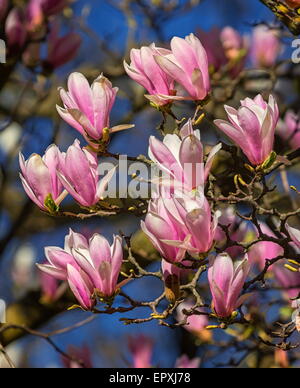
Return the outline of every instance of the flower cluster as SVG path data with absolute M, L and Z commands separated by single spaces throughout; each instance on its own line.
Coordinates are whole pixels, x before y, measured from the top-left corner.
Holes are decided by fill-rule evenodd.
M 69 0 L 29 0 L 25 6 L 17 5 L 11 8 L 9 4 L 8 0 L 3 0 L 0 4 L 0 20 L 4 25 L 5 35 L 9 56 L 17 58 L 21 55 L 23 64 L 29 68 L 34 69 L 41 65 L 45 73 L 50 73 L 59 67 L 69 62 L 76 56 L 81 45 L 81 38 L 76 32 L 70 32 L 60 37 L 59 31 L 60 27 L 58 21 L 59 14 L 70 4 Z M 48 48 L 46 55 L 43 55 L 43 44 L 45 41 Z
M 210 91 L 210 81 L 208 67 L 208 60 L 206 52 L 200 41 L 192 34 L 184 39 L 175 37 L 171 42 L 171 50 L 158 48 L 154 45 L 131 51 L 131 64 L 124 63 L 128 75 L 134 80 L 146 88 L 149 94 L 147 96 L 155 105 L 162 106 L 174 100 L 184 100 L 189 99 L 197 101 L 205 100 Z M 175 82 L 179 89 L 174 89 Z
M 114 296 L 118 289 L 118 280 L 123 258 L 122 240 L 119 236 L 115 236 L 111 247 L 108 242 L 103 236 L 96 234 L 88 241 L 84 236 L 71 230 L 65 241 L 65 245 L 64 249 L 56 247 L 46 247 L 45 252 L 47 259 L 47 264 L 38 265 L 42 271 L 58 280 L 67 281 L 73 293 L 83 309 L 92 311 L 96 303 L 97 298 L 108 300 Z
M 20 154 L 21 179 L 24 188 L 29 197 L 44 211 L 57 212 L 62 201 L 69 193 L 82 207 L 92 207 L 101 199 L 106 188 L 116 169 L 112 169 L 107 175 L 100 179 L 98 172 L 98 161 L 97 154 L 86 149 L 80 147 L 80 143 L 77 139 L 72 146 L 70 146 L 66 153 L 62 153 L 55 145 L 49 147 L 44 156 L 33 154 L 26 162 L 24 156 Z
M 184 39 L 174 37 L 168 50 L 154 45 L 131 50 L 131 64 L 124 62 L 125 71 L 131 78 L 147 90 L 146 98 L 165 116 L 175 117 L 171 106 L 177 102 L 196 103 L 195 117 L 176 121 L 177 129 L 160 139 L 151 135 L 149 142 L 149 159 L 137 158 L 155 167 L 156 177 L 151 182 L 155 187 L 156 196 L 146 200 L 140 205 L 145 206 L 141 228 L 162 258 L 162 273 L 156 276 L 165 282 L 165 296 L 177 309 L 178 319 L 184 322 L 185 327 L 203 341 L 209 342 L 211 337 L 206 328 L 209 322 L 208 316 L 216 319 L 225 326 L 233 322 L 248 296 L 244 291 L 246 279 L 255 266 L 267 273 L 269 261 L 275 260 L 274 274 L 280 284 L 286 284 L 287 277 L 276 260 L 287 253 L 289 246 L 300 249 L 300 232 L 285 224 L 278 233 L 288 247 L 276 244 L 274 234 L 264 223 L 254 219 L 257 230 L 253 231 L 248 224 L 249 217 L 238 217 L 233 207 L 218 207 L 213 192 L 214 180 L 213 171 L 223 150 L 232 149 L 241 157 L 242 167 L 254 176 L 252 184 L 255 188 L 277 159 L 274 150 L 276 129 L 279 121 L 279 110 L 275 97 L 270 95 L 267 102 L 261 94 L 243 99 L 238 107 L 224 105 L 228 120 L 216 118 L 214 122 L 217 128 L 230 139 L 233 147 L 220 143 L 211 147 L 202 143 L 202 133 L 197 128 L 204 116 L 198 114 L 208 101 L 212 91 L 210 74 L 217 70 L 216 49 L 203 37 L 203 43 L 192 33 Z M 40 209 L 53 215 L 66 215 L 59 207 L 69 193 L 87 213 L 78 217 L 98 214 L 105 191 L 116 171 L 116 166 L 103 176 L 99 173 L 103 157 L 112 156 L 109 152 L 109 141 L 113 133 L 132 127 L 128 125 L 111 126 L 112 111 L 119 91 L 102 73 L 91 85 L 83 74 L 74 73 L 69 76 L 67 89 L 58 89 L 63 104 L 56 109 L 61 118 L 82 136 L 88 146 L 82 148 L 78 139 L 64 153 L 55 145 L 50 146 L 43 157 L 35 154 L 26 159 L 20 154 L 21 181 L 27 194 Z M 65 241 L 64 249 L 49 246 L 45 250 L 47 262 L 38 266 L 44 274 L 43 283 L 45 297 L 55 301 L 60 282 L 68 285 L 83 310 L 97 312 L 97 302 L 104 302 L 110 310 L 120 288 L 130 280 L 141 277 L 143 273 L 138 265 L 139 275 L 131 269 L 130 274 L 122 272 L 124 280 L 119 283 L 122 263 L 136 264 L 127 239 L 126 261 L 121 237 L 115 236 L 111 247 L 106 237 L 96 234 L 89 239 L 71 230 Z M 272 32 L 256 28 L 251 44 L 230 27 L 216 33 L 216 39 L 222 47 L 223 63 L 232 77 L 242 70 L 250 53 L 257 67 L 272 67 L 279 54 L 279 42 Z M 26 13 L 28 20 L 25 38 L 15 31 L 21 28 L 17 23 L 12 27 L 12 15 L 8 16 L 8 27 L 14 32 L 10 39 L 15 40 L 14 34 L 25 43 L 27 34 L 37 30 L 46 18 L 61 10 L 66 2 L 30 2 Z M 190 289 L 186 284 L 195 274 L 195 270 L 204 272 L 208 269 L 208 282 L 211 293 L 210 314 L 204 308 L 207 304 L 203 303 L 195 310 L 189 300 L 182 304 L 183 290 Z M 151 344 L 145 340 L 143 346 L 131 342 L 130 347 L 137 367 L 150 365 Z M 291 139 L 298 129 L 297 119 L 288 114 L 284 124 L 289 129 L 278 131 L 284 139 Z M 54 43 L 53 39 L 49 50 L 57 56 L 56 62 L 61 64 L 72 55 L 60 51 L 65 46 L 63 41 Z M 237 175 L 233 179 L 238 193 L 232 193 L 232 201 L 245 193 L 238 184 L 247 188 L 251 185 Z M 261 49 L 266 39 L 272 41 L 272 49 L 268 52 Z M 127 297 L 132 308 L 143 305 Z M 248 245 L 249 235 L 257 237 L 256 243 Z M 150 303 L 153 312 L 152 317 L 160 316 Z M 183 358 L 178 364 L 186 365 L 189 361 Z M 282 236 L 286 230 L 292 241 Z M 132 206 L 128 211 L 139 210 Z M 52 283 L 49 276 L 56 280 Z

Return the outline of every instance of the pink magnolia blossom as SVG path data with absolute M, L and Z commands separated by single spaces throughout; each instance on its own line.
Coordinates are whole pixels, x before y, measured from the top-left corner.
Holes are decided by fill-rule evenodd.
M 221 143 L 213 148 L 208 157 L 206 164 L 204 166 L 204 150 L 201 142 L 200 131 L 194 131 L 191 119 L 183 127 L 180 132 L 180 136 L 170 134 L 164 137 L 163 142 L 157 139 L 153 135 L 150 139 L 149 154 L 150 159 L 164 172 L 174 181 L 169 184 L 176 186 L 183 186 L 184 191 L 191 191 L 205 184 L 213 164 L 214 158 L 218 151 L 222 148 Z
M 13 53 L 18 50 L 24 46 L 27 38 L 27 34 L 26 25 L 25 15 L 22 9 L 15 7 L 10 11 L 6 20 L 5 27 L 5 33 L 7 38 L 7 42 L 9 47 Z
M 199 38 L 205 49 L 207 54 L 209 67 L 212 72 L 218 71 L 228 63 L 228 59 L 225 52 L 223 44 L 220 38 L 221 32 L 222 31 L 218 28 L 215 27 L 208 31 L 200 29 L 197 31 L 197 35 Z
M 218 247 L 222 248 L 227 242 L 227 238 L 225 233 L 222 227 L 227 227 L 230 234 L 231 240 L 238 243 L 243 242 L 246 240 L 249 230 L 248 226 L 246 222 L 241 222 L 240 218 L 237 217 L 235 209 L 233 207 L 229 207 L 222 211 L 222 214 L 219 219 L 219 224 L 216 233 L 215 239 L 217 243 Z M 233 258 L 238 258 L 242 256 L 244 251 L 243 248 L 238 246 L 227 247 L 226 252 Z
M 278 366 L 282 369 L 287 369 L 291 367 L 290 362 L 288 352 L 285 351 L 281 349 L 276 349 L 274 352 L 274 358 L 276 367 L 278 367 Z
M 241 102 L 241 107 L 237 110 L 229 106 L 225 106 L 225 109 L 228 116 L 229 122 L 222 120 L 215 120 L 215 124 L 234 142 L 240 147 L 249 160 L 254 165 L 259 165 L 266 161 L 273 150 L 276 126 L 279 118 L 279 113 L 278 106 L 273 96 L 270 95 L 268 103 L 264 101 L 261 95 L 257 95 L 254 100 L 247 98 Z
M 66 35 L 62 36 L 59 35 L 59 25 L 56 23 L 52 23 L 50 33 L 48 39 L 48 53 L 47 57 L 44 61 L 44 65 L 51 70 L 59 67 L 64 65 L 70 61 L 75 58 L 80 48 L 82 42 L 81 38 L 77 33 L 71 32 Z
M 91 352 L 88 346 L 84 346 L 79 348 L 76 348 L 72 346 L 71 345 L 68 349 L 67 353 L 74 359 L 72 361 L 68 358 L 62 356 L 61 361 L 62 359 L 63 366 L 67 369 L 91 369 L 93 368 L 92 357 Z
M 296 330 L 300 333 L 300 304 L 299 293 L 297 297 L 298 299 L 294 301 L 293 307 L 295 310 L 293 314 L 292 315 L 292 320 L 295 325 Z
M 119 236 L 114 236 L 113 244 L 110 246 L 107 240 L 102 236 L 96 233 L 89 241 L 88 249 L 81 247 L 75 250 L 72 250 L 74 257 L 82 272 L 86 274 L 97 294 L 104 297 L 111 297 L 116 291 L 118 287 L 117 285 L 118 279 L 122 264 L 123 258 L 122 238 Z M 76 283 L 71 284 L 70 285 L 74 293 L 74 287 L 79 293 L 80 291 L 76 284 L 81 282 L 85 282 L 84 276 L 80 279 L 76 279 Z M 67 269 L 69 282 L 70 283 L 70 264 Z
M 245 39 L 240 35 L 238 31 L 229 26 L 228 26 L 224 28 L 223 28 L 220 34 L 220 38 L 225 52 L 226 57 L 230 60 L 236 60 L 239 56 L 241 52 L 241 51 L 246 50 L 246 46 Z
M 179 198 L 174 197 L 170 199 L 162 198 L 150 201 L 149 210 L 145 221 L 141 225 L 143 231 L 149 238 L 165 260 L 171 263 L 182 261 L 187 251 L 194 256 L 209 252 L 213 245 L 216 231 L 218 214 L 212 219 L 211 209 L 207 200 L 204 196 L 197 195 L 193 198 L 184 194 Z
M 238 222 L 235 209 L 233 206 L 231 206 L 221 210 L 221 215 L 219 219 L 219 224 L 218 228 L 216 232 L 216 240 L 221 242 L 226 239 L 226 235 L 221 226 L 226 226 L 231 227 L 231 233 L 233 231 L 232 227 L 235 228 Z
M 240 224 L 236 225 L 236 229 L 233 228 L 231 236 L 232 240 L 238 243 L 242 243 L 246 241 L 249 232 L 249 228 L 246 222 L 240 222 Z M 235 259 L 240 257 L 243 256 L 243 248 L 237 245 L 235 246 L 229 247 L 225 250 L 229 255 Z
M 212 259 L 208 273 L 209 283 L 213 299 L 213 307 L 218 317 L 223 318 L 229 318 L 235 310 L 241 306 L 245 300 L 245 296 L 240 297 L 244 284 L 248 276 L 250 269 L 247 255 L 244 260 L 235 264 L 233 262 L 231 258 L 227 253 L 223 253 Z
M 62 87 L 59 93 L 64 104 L 64 108 L 57 106 L 58 114 L 70 125 L 83 135 L 88 142 L 94 143 L 102 139 L 104 130 L 108 130 L 110 126 L 110 113 L 114 104 L 118 90 L 118 88 L 113 88 L 109 80 L 102 75 L 95 80 L 91 87 L 85 77 L 79 73 L 72 73 L 69 78 L 68 83 L 68 93 Z
M 251 57 L 253 65 L 257 67 L 264 67 L 268 68 L 273 66 L 276 62 L 281 51 L 281 44 L 278 35 L 277 31 L 269 28 L 266 26 L 262 25 L 255 28 L 254 29 L 251 46 Z
M 204 100 L 210 92 L 211 88 L 209 74 L 207 53 L 199 40 L 195 35 L 191 34 L 184 39 L 176 37 L 171 40 L 171 49 L 172 53 L 168 55 L 159 55 L 155 57 L 157 62 L 163 71 L 180 84 L 185 89 L 188 94 L 188 97 L 180 96 L 174 96 L 173 99 L 190 99 L 198 101 Z
M 175 368 L 180 369 L 198 369 L 200 366 L 201 360 L 200 358 L 188 359 L 190 358 L 186 355 L 184 355 L 180 357 L 176 362 Z
M 66 153 L 59 153 L 59 164 L 57 168 L 57 175 L 62 184 L 72 197 L 82 206 L 90 207 L 96 204 L 102 197 L 106 188 L 113 176 L 117 168 L 113 168 L 104 178 L 100 180 L 98 170 L 98 160 L 96 154 L 80 147 L 80 143 L 77 139 L 72 146 L 68 149 Z
M 172 54 L 170 50 L 159 48 L 152 44 L 151 46 L 142 48 L 138 50 L 133 48 L 130 53 L 131 63 L 129 66 L 124 60 L 124 66 L 127 73 L 132 79 L 144 87 L 149 93 L 146 97 L 153 103 L 158 106 L 162 106 L 171 102 L 166 96 L 174 96 L 174 80 L 162 70 L 158 64 L 156 63 L 155 56 L 166 56 Z M 160 96 L 165 94 L 165 98 Z
M 203 341 L 208 342 L 212 339 L 212 335 L 211 331 L 207 330 L 206 328 L 209 324 L 209 320 L 207 315 L 201 315 L 195 314 L 187 317 L 187 323 L 184 327 L 185 329 L 193 334 Z M 177 309 L 176 319 L 178 322 L 182 322 L 186 319 L 187 315 L 184 314 L 183 310 L 189 311 L 195 304 L 191 301 L 184 301 Z M 197 309 L 197 311 L 201 313 L 205 313 L 205 309 Z
M 44 20 L 44 16 L 41 4 L 42 3 L 38 0 L 30 0 L 26 8 L 26 14 L 27 30 L 32 33 L 36 32 L 42 25 Z
M 300 293 L 300 272 L 293 272 L 283 266 L 282 263 L 279 262 L 272 266 L 272 270 L 274 274 L 276 279 L 282 288 L 286 289 L 282 291 L 285 293 L 289 299 L 294 299 L 298 297 Z M 296 303 L 295 302 L 291 302 L 292 306 Z
M 162 260 L 162 271 L 165 282 L 167 280 L 169 276 L 174 276 L 174 275 L 178 277 L 179 281 L 183 280 L 183 282 L 191 271 L 190 269 L 184 269 L 177 266 L 165 260 Z M 191 266 L 192 262 L 185 261 L 180 264 L 187 266 L 187 267 Z
M 296 149 L 300 148 L 300 119 L 298 115 L 297 115 L 292 111 L 288 111 L 285 116 L 284 120 L 280 120 L 279 123 L 277 130 L 278 135 L 286 142 L 287 142 L 291 149 Z
M 40 272 L 40 278 L 41 290 L 42 298 L 41 298 L 44 303 L 52 303 L 58 300 L 61 295 L 59 281 L 45 272 Z
M 59 162 L 59 153 L 58 149 L 55 145 L 51 145 L 47 150 L 43 157 L 34 153 L 26 162 L 23 155 L 20 152 L 19 160 L 21 171 L 20 177 L 25 191 L 32 201 L 43 210 L 48 210 L 45 202 L 51 193 L 53 201 L 54 200 L 58 206 L 60 202 L 59 198 L 62 193 L 62 186 L 57 176 L 56 170 Z
M 232 27 L 228 26 L 222 29 L 214 28 L 209 31 L 199 30 L 197 31 L 197 35 L 200 39 L 207 53 L 209 66 L 211 72 L 216 72 L 228 65 L 231 76 L 236 76 L 242 69 L 244 65 L 246 56 L 248 50 L 248 46 L 245 39 Z
M 152 366 L 151 359 L 152 361 L 154 343 L 152 339 L 142 334 L 136 337 L 129 337 L 129 349 L 131 353 L 133 360 L 133 368 L 143 369 L 144 368 L 151 368 Z
M 83 309 L 88 310 L 92 310 L 96 303 L 95 295 L 104 298 L 108 298 L 112 297 L 118 288 L 118 279 L 122 264 L 123 258 L 122 240 L 120 236 L 115 236 L 111 247 L 107 240 L 99 234 L 95 234 L 89 241 L 82 235 L 71 231 L 66 240 L 64 250 L 56 247 L 48 247 L 45 250 L 49 265 L 38 265 L 40 269 L 60 280 L 67 280 L 71 290 Z
M 298 308 L 294 313 L 292 316 L 292 320 L 294 323 L 297 331 L 300 333 L 300 309 Z
M 65 238 L 64 249 L 57 247 L 50 246 L 45 248 L 45 255 L 47 260 L 46 264 L 39 264 L 37 265 L 40 270 L 46 274 L 58 280 L 63 281 L 67 281 L 68 277 L 67 270 L 67 266 L 72 264 L 79 272 L 80 268 L 73 256 L 73 251 L 82 248 L 88 249 L 88 241 L 83 235 L 79 233 L 75 233 L 71 228 L 68 235 Z
M 265 269 L 266 260 L 271 260 L 279 256 L 283 255 L 284 251 L 282 247 L 275 243 L 267 241 L 263 241 L 254 245 L 250 248 L 248 252 L 249 261 L 252 265 L 256 263 L 261 270 Z M 270 237 L 275 237 L 273 233 L 266 224 L 263 223 L 259 226 L 264 234 Z M 258 238 L 258 232 L 257 235 Z
M 297 229 L 290 226 L 291 225 L 286 224 L 286 227 L 287 231 L 293 242 L 296 246 L 298 248 L 300 248 L 300 230 Z

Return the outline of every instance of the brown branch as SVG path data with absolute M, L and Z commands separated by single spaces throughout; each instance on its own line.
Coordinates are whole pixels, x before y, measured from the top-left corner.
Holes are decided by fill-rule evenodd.
M 260 0 L 264 5 L 268 7 L 279 20 L 289 29 L 292 34 L 296 36 L 300 34 L 300 18 L 298 14 L 293 10 L 288 7 L 284 2 L 276 0 Z

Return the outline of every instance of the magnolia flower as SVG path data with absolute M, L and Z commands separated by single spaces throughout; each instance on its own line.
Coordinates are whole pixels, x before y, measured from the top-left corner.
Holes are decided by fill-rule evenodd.
M 150 94 L 145 96 L 156 105 L 161 106 L 170 103 L 170 99 L 161 97 L 161 95 L 170 96 L 174 96 L 174 80 L 162 70 L 155 60 L 155 56 L 159 55 L 162 56 L 166 56 L 172 54 L 170 50 L 156 47 L 154 43 L 151 46 L 142 48 L 138 50 L 133 48 L 130 53 L 131 63 L 129 66 L 124 60 L 124 66 L 127 73 L 132 79 L 144 87 L 148 92 Z
M 229 207 L 222 211 L 222 215 L 220 216 L 215 238 L 218 247 L 221 248 L 227 243 L 227 237 L 225 232 L 223 228 L 226 227 L 230 235 L 231 240 L 238 243 L 243 242 L 246 240 L 248 232 L 248 226 L 246 222 L 241 222 L 240 218 L 237 217 L 235 209 L 233 207 Z M 233 258 L 238 258 L 242 256 L 244 251 L 243 248 L 237 245 L 226 248 L 226 252 Z
M 165 260 L 171 263 L 182 261 L 185 256 L 186 252 L 194 256 L 208 253 L 213 245 L 217 226 L 218 212 L 212 220 L 211 210 L 207 199 L 199 194 L 192 198 L 184 194 L 179 198 L 172 197 L 171 199 L 161 198 L 151 201 L 146 219 L 141 225 L 143 231 L 149 238 Z
M 209 283 L 213 299 L 213 308 L 218 317 L 223 318 L 230 318 L 233 312 L 243 304 L 246 296 L 240 297 L 244 284 L 248 276 L 250 269 L 247 255 L 243 261 L 234 264 L 231 258 L 227 253 L 223 253 L 212 259 L 208 273 Z
M 215 27 L 208 31 L 200 29 L 197 31 L 197 35 L 199 38 L 205 49 L 207 54 L 209 67 L 210 71 L 214 72 L 218 71 L 228 63 L 228 59 L 225 52 L 221 38 L 220 40 L 221 31 L 219 28 Z
M 275 349 L 274 354 L 275 367 L 283 369 L 287 369 L 290 368 L 290 364 L 288 352 L 285 351 L 281 349 Z
M 38 0 L 30 0 L 28 6 L 27 4 L 26 13 L 27 30 L 32 33 L 36 32 L 42 25 L 44 20 L 44 16 L 41 4 L 42 3 Z
M 57 247 L 50 246 L 45 248 L 45 255 L 47 260 L 46 264 L 39 264 L 37 265 L 40 270 L 46 274 L 58 280 L 63 281 L 67 281 L 68 277 L 67 271 L 67 267 L 69 264 L 79 270 L 80 268 L 72 254 L 73 250 L 77 250 L 81 247 L 88 249 L 88 241 L 82 234 L 76 233 L 70 228 L 69 234 L 65 238 L 64 249 Z
M 188 359 L 190 358 L 186 355 L 184 355 L 180 357 L 176 362 L 175 368 L 180 369 L 198 369 L 200 366 L 201 360 L 200 358 Z
M 67 236 L 64 250 L 54 247 L 49 247 L 45 249 L 46 254 L 49 264 L 37 266 L 42 270 L 60 280 L 67 280 L 71 290 L 83 309 L 88 310 L 92 310 L 96 303 L 95 296 L 106 299 L 113 297 L 118 288 L 122 285 L 117 284 L 123 258 L 122 240 L 120 236 L 115 236 L 111 247 L 108 242 L 103 236 L 96 234 L 88 241 L 84 236 L 70 231 L 69 237 Z
M 245 39 L 235 30 L 231 27 L 228 26 L 222 29 L 214 28 L 209 31 L 199 30 L 197 31 L 197 35 L 200 39 L 207 53 L 209 66 L 211 72 L 216 72 L 225 67 L 229 70 L 230 75 L 235 76 L 241 71 L 244 65 L 246 56 L 248 50 L 248 46 Z
M 300 120 L 299 116 L 294 113 L 293 111 L 288 111 L 285 116 L 284 120 L 280 120 L 279 123 L 277 130 L 278 135 L 293 149 L 296 149 L 300 148 Z
M 254 245 L 250 248 L 248 252 L 249 262 L 252 264 L 256 263 L 262 271 L 265 268 L 266 260 L 271 260 L 283 255 L 284 249 L 279 245 L 275 243 L 267 241 L 263 241 Z M 273 233 L 266 224 L 262 223 L 260 226 L 262 232 L 266 235 L 270 237 L 275 237 Z M 259 237 L 258 232 L 256 237 Z
M 55 23 L 52 23 L 50 33 L 48 39 L 48 52 L 47 57 L 44 61 L 44 67 L 51 69 L 55 69 L 59 67 L 64 65 L 72 60 L 77 54 L 81 45 L 82 41 L 79 35 L 73 32 L 63 36 L 59 36 L 59 25 Z
M 185 279 L 191 271 L 191 269 L 187 268 L 188 269 L 181 268 L 165 260 L 162 260 L 162 270 L 163 276 L 165 281 L 167 281 L 169 277 L 171 277 L 176 276 L 179 280 L 185 280 Z M 193 264 L 189 261 L 185 261 L 180 264 L 189 267 Z
M 220 34 L 220 38 L 225 52 L 226 57 L 230 60 L 237 60 L 241 54 L 241 53 L 244 54 L 243 51 L 246 51 L 246 45 L 245 41 L 238 31 L 229 26 L 228 26 L 224 28 L 223 28 Z
M 274 274 L 276 279 L 280 285 L 282 287 L 285 289 L 284 292 L 290 300 L 294 299 L 298 297 L 300 293 L 300 272 L 293 272 L 286 268 L 279 262 L 272 266 L 272 270 Z M 293 300 L 291 303 L 293 307 L 295 303 Z
M 108 141 L 107 134 L 131 127 L 133 126 L 119 126 L 110 129 L 110 114 L 116 99 L 118 88 L 113 88 L 111 82 L 101 74 L 93 83 L 91 87 L 86 79 L 81 73 L 72 73 L 69 78 L 68 83 L 68 87 L 69 91 L 67 92 L 62 88 L 60 88 L 60 95 L 64 104 L 64 108 L 57 106 L 58 112 L 62 118 L 64 120 L 83 135 L 87 141 L 93 145 L 101 140 Z
M 46 304 L 55 302 L 62 296 L 66 289 L 64 284 L 60 285 L 58 280 L 45 272 L 40 271 L 40 274 L 39 279 L 40 277 L 41 295 L 42 293 L 41 299 L 42 303 L 46 303 Z
M 204 315 L 197 314 L 197 312 L 201 313 L 205 313 L 205 309 L 197 309 L 194 315 L 187 316 L 184 312 L 185 310 L 188 311 L 192 309 L 195 304 L 191 301 L 185 301 L 177 308 L 176 319 L 178 322 L 182 322 L 186 320 L 186 324 L 184 328 L 196 336 L 201 340 L 205 342 L 209 342 L 212 337 L 212 332 L 206 329 L 209 324 L 209 320 L 207 315 L 203 314 Z
M 287 224 L 286 223 L 286 228 L 289 235 L 293 242 L 297 247 L 298 248 L 300 248 L 300 231 L 297 229 L 292 227 Z
M 59 153 L 59 164 L 57 168 L 57 175 L 62 184 L 72 197 L 82 206 L 90 207 L 96 204 L 102 197 L 106 189 L 116 170 L 114 167 L 103 179 L 99 180 L 98 165 L 98 160 L 96 154 L 80 147 L 80 143 L 77 139 L 72 146 L 68 149 L 66 153 Z
M 266 26 L 260 25 L 254 29 L 252 40 L 251 49 L 251 58 L 254 66 L 259 67 L 264 67 L 268 68 L 274 65 L 281 51 L 281 44 L 276 30 L 273 30 Z
M 275 136 L 275 130 L 279 117 L 279 113 L 278 106 L 273 96 L 270 95 L 268 104 L 264 101 L 261 95 L 257 95 L 254 100 L 247 98 L 241 102 L 241 107 L 237 110 L 229 106 L 224 106 L 230 122 L 222 120 L 215 120 L 215 124 L 234 142 L 240 147 L 249 160 L 254 165 L 260 165 L 265 162 L 270 155 L 273 149 Z
M 67 266 L 68 280 L 70 287 L 77 299 L 83 307 L 90 307 L 88 301 L 91 300 L 94 294 L 105 299 L 113 297 L 120 285 L 117 284 L 123 260 L 122 238 L 118 236 L 114 236 L 113 244 L 110 246 L 107 240 L 99 234 L 95 234 L 89 241 L 88 249 L 80 247 L 72 252 L 76 261 L 80 268 L 80 271 L 70 264 Z
M 133 360 L 133 368 L 151 368 L 152 364 L 151 362 L 153 354 L 153 348 L 154 344 L 152 339 L 142 334 L 136 337 L 129 337 L 129 349 L 131 353 Z
M 170 185 L 175 187 L 182 186 L 184 191 L 191 191 L 205 184 L 209 174 L 216 154 L 223 146 L 220 144 L 214 147 L 209 154 L 206 164 L 204 166 L 204 153 L 203 146 L 201 142 L 200 131 L 194 131 L 191 119 L 183 127 L 180 132 L 180 136 L 170 134 L 164 137 L 163 142 L 155 138 L 154 136 L 150 137 L 149 156 L 154 163 L 174 181 L 169 181 Z
M 157 55 L 155 58 L 161 69 L 184 88 L 188 94 L 188 97 L 178 96 L 174 96 L 173 99 L 183 99 L 204 100 L 211 90 L 208 66 L 208 60 L 206 52 L 200 41 L 195 35 L 191 34 L 184 39 L 176 37 L 171 40 L 171 49 L 172 53 L 168 55 Z M 167 98 L 169 96 L 163 96 Z
M 295 310 L 292 316 L 292 320 L 294 323 L 297 331 L 300 332 L 300 300 L 298 299 L 297 299 L 294 306 L 295 308 Z
M 92 356 L 89 347 L 85 346 L 78 348 L 71 346 L 68 349 L 67 353 L 74 359 L 70 361 L 70 359 L 63 356 L 61 358 L 63 365 L 66 369 L 92 369 L 93 367 Z
M 20 177 L 25 191 L 32 201 L 43 210 L 49 210 L 46 203 L 50 195 L 56 204 L 59 205 L 63 197 L 61 197 L 63 189 L 61 184 L 57 176 L 56 170 L 59 162 L 59 150 L 55 145 L 51 145 L 47 150 L 43 157 L 34 153 L 26 162 L 23 155 L 20 152 L 19 160 L 21 171 Z
M 25 44 L 27 38 L 27 34 L 25 18 L 24 12 L 20 9 L 15 7 L 10 11 L 6 20 L 5 27 L 5 33 L 7 38 L 7 42 L 9 47 L 13 52 L 23 47 Z
M 222 227 L 221 226 L 231 227 L 230 228 L 230 232 L 234 231 L 231 229 L 235 229 L 237 224 L 238 220 L 235 209 L 232 205 L 226 208 L 221 210 L 220 209 L 221 214 L 219 220 L 219 224 L 218 228 L 216 232 L 216 240 L 221 242 L 226 239 L 226 235 Z

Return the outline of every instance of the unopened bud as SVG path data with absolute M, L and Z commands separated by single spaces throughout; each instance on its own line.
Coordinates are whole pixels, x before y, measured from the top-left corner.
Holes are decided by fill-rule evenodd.
M 179 299 L 180 295 L 180 281 L 178 276 L 176 275 L 170 275 L 166 278 L 165 283 L 165 289 L 166 297 L 169 302 L 173 304 Z
M 107 143 L 108 141 L 109 143 L 110 137 L 110 129 L 108 128 L 104 128 L 103 131 L 102 141 Z

